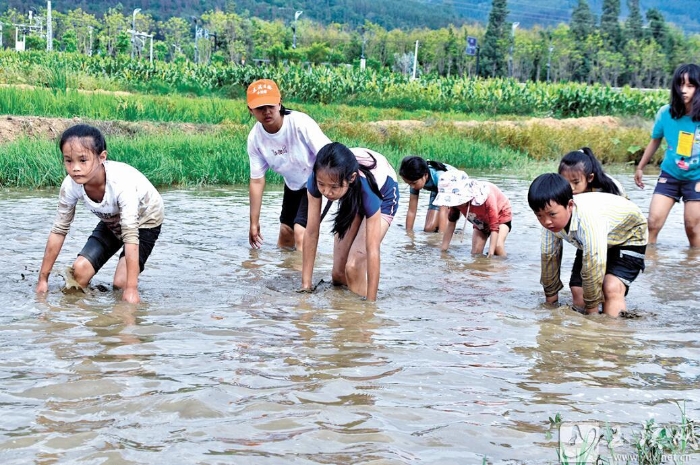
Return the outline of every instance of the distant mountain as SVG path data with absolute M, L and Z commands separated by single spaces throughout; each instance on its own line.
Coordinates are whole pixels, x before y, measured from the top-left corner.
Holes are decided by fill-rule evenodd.
M 268 20 L 279 19 L 292 22 L 295 11 L 303 11 L 304 17 L 326 24 L 333 22 L 350 25 L 356 27 L 368 20 L 387 29 L 402 28 L 436 28 L 476 21 L 486 23 L 491 7 L 491 0 L 236 0 L 123 0 L 119 3 L 93 0 L 73 0 L 69 2 L 54 0 L 51 7 L 59 11 L 80 7 L 87 12 L 98 15 L 110 8 L 120 5 L 127 14 L 137 7 L 150 14 L 158 21 L 174 16 L 189 18 L 213 9 L 224 9 L 229 5 L 235 5 L 235 11 Z M 569 22 L 572 11 L 579 0 L 508 0 L 509 21 L 519 22 L 523 28 L 529 28 L 537 24 L 547 26 Z M 647 9 L 655 8 L 662 12 L 667 22 L 676 24 L 688 33 L 700 33 L 700 17 L 689 12 L 700 12 L 700 0 L 640 0 L 642 15 Z M 9 7 L 23 12 L 29 7 L 44 7 L 47 2 L 34 0 L 0 0 L 0 13 Z M 588 0 L 592 10 L 599 16 L 601 12 L 603 0 Z M 627 15 L 627 0 L 621 0 L 622 18 Z

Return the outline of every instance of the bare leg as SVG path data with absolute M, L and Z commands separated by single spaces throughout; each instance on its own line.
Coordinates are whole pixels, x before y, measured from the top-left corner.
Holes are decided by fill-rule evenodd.
M 570 288 L 572 295 L 573 305 L 576 307 L 581 309 L 585 307 L 585 304 L 583 298 L 583 288 L 580 286 L 572 286 Z
M 653 194 L 649 209 L 648 225 L 649 235 L 649 244 L 656 244 L 658 235 L 664 224 L 675 202 L 673 198 L 658 194 Z
M 700 201 L 686 201 L 684 209 L 684 221 L 686 233 L 691 247 L 700 247 Z
M 488 237 L 481 231 L 473 227 L 472 232 L 472 246 L 471 253 L 474 255 L 481 255 L 483 254 Z
M 351 246 L 345 270 L 349 289 L 353 292 L 361 296 L 367 296 L 367 265 L 366 242 L 366 235 L 365 220 L 363 219 L 356 236 Z M 390 225 L 386 221 L 382 220 L 381 241 L 383 239 L 388 230 Z
M 287 248 L 291 249 L 295 247 L 295 232 L 292 228 L 285 224 L 280 224 L 280 231 L 278 241 L 278 247 L 283 248 Z
M 504 223 L 499 226 L 499 232 L 498 239 L 494 255 L 506 257 L 507 256 L 505 248 L 505 242 L 510 230 Z
M 432 209 L 427 211 L 424 232 L 434 232 L 438 231 L 439 227 L 439 210 Z
M 122 289 L 125 287 L 127 280 L 126 257 L 124 256 L 119 259 L 115 272 L 113 280 L 113 286 L 118 289 Z
M 75 261 L 73 265 L 73 270 L 74 278 L 79 285 L 83 288 L 87 287 L 90 281 L 96 273 L 91 263 L 87 259 L 82 256 L 78 256 Z
M 346 267 L 350 249 L 358 233 L 358 231 L 362 222 L 362 219 L 358 214 L 349 229 L 341 241 L 335 234 L 333 257 L 332 280 L 334 285 L 347 285 Z
M 609 316 L 616 317 L 622 312 L 626 310 L 625 296 L 626 288 L 620 279 L 611 274 L 606 274 L 603 283 L 603 290 L 605 301 L 603 304 L 603 313 Z

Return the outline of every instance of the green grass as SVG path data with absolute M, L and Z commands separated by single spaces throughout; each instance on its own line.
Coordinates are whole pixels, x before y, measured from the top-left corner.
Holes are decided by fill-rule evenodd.
M 171 133 L 108 137 L 108 158 L 128 163 L 141 171 L 156 185 L 245 184 L 249 178 L 249 165 L 246 143 L 247 130 L 234 130 L 193 134 Z M 501 168 L 517 161 L 527 163 L 527 156 L 509 149 L 500 149 L 481 142 L 475 142 L 466 138 L 452 137 L 448 133 L 438 134 L 429 137 L 421 133 L 406 136 L 380 134 L 366 134 L 342 131 L 338 128 L 331 128 L 327 133 L 331 139 L 340 141 L 351 147 L 358 146 L 368 147 L 385 155 L 394 166 L 398 167 L 402 158 L 409 154 L 419 154 L 429 158 L 441 160 L 465 169 Z M 0 187 L 20 187 L 39 188 L 59 185 L 65 176 L 59 151 L 55 142 L 37 139 L 22 138 L 14 142 L 0 145 Z M 269 171 L 268 182 L 281 183 L 281 177 Z

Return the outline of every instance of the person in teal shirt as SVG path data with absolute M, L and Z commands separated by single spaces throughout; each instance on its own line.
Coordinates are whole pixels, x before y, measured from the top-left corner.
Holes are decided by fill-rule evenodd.
M 637 167 L 634 177 L 637 186 L 644 189 L 643 170 L 659 147 L 664 137 L 668 146 L 661 165 L 661 172 L 650 204 L 648 220 L 649 236 L 649 244 L 655 244 L 659 234 L 674 204 L 682 199 L 684 203 L 684 220 L 686 233 L 691 247 L 700 247 L 700 92 L 696 91 L 700 84 L 700 66 L 693 64 L 683 64 L 676 69 L 672 82 L 670 104 L 663 106 L 657 113 L 650 141 Z

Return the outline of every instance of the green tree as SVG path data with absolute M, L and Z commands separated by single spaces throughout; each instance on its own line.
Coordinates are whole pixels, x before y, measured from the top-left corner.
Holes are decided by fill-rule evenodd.
M 184 44 L 192 40 L 192 36 L 190 30 L 188 22 L 181 18 L 173 17 L 162 23 L 159 28 L 164 38 L 164 41 L 167 47 L 168 54 L 172 60 L 177 56 L 182 53 L 182 49 Z
M 67 52 L 77 52 L 77 37 L 75 31 L 69 28 L 62 36 L 63 50 Z
M 643 37 L 643 21 L 640 10 L 639 0 L 628 0 L 629 13 L 625 23 L 624 36 L 626 40 L 631 40 L 640 41 Z
M 659 10 L 655 9 L 649 9 L 646 14 L 647 20 L 649 24 L 649 33 L 651 38 L 659 44 L 664 52 L 668 54 L 673 49 L 673 44 L 670 38 L 668 27 L 663 16 Z
M 622 43 L 622 35 L 619 22 L 620 8 L 620 0 L 603 0 L 602 15 L 601 14 L 600 29 L 606 50 L 614 52 L 619 50 Z
M 507 66 L 506 51 L 508 39 L 508 32 L 506 28 L 506 20 L 508 13 L 506 0 L 493 0 L 492 6 L 481 52 L 481 56 L 480 75 L 487 77 L 501 77 L 507 75 Z
M 593 33 L 595 29 L 595 18 L 586 0 L 579 0 L 577 7 L 573 10 L 570 26 L 571 34 L 574 40 L 574 48 L 572 55 L 573 72 L 571 76 L 573 80 L 588 82 L 593 64 L 593 56 L 588 51 L 586 45 L 589 38 Z

